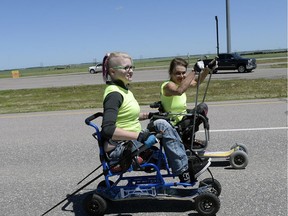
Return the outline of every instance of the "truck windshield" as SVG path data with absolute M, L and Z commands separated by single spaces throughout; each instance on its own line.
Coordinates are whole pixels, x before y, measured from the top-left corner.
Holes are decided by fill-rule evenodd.
M 235 53 L 234 54 L 234 58 L 238 59 L 241 58 L 243 58 L 239 55 L 241 54 Z

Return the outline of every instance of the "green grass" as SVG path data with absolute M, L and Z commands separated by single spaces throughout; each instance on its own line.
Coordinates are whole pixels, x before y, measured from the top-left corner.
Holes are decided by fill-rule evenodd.
M 270 65 L 271 68 L 287 68 L 287 63 L 282 63 L 284 64 L 280 64 Z
M 70 110 L 80 109 L 101 108 L 102 106 L 102 97 L 105 86 L 104 84 L 100 85 L 94 85 L 67 87 L 55 88 L 28 89 L 16 90 L 4 90 L 0 91 L 0 113 L 17 113 L 32 112 L 47 111 Z M 206 102 L 216 101 L 239 100 L 273 98 L 283 98 L 287 97 L 287 79 L 256 79 L 252 80 L 214 80 L 210 83 L 206 98 Z M 163 82 L 149 82 L 149 88 L 147 88 L 147 83 L 132 83 L 130 87 L 140 105 L 148 105 L 153 102 L 159 100 L 159 96 L 160 84 Z M 195 97 L 195 88 L 187 91 L 188 102 L 193 102 Z M 205 90 L 206 84 L 205 82 L 200 86 L 199 93 L 201 99 Z
M 88 67 L 94 64 L 82 64 L 80 65 L 74 65 L 67 68 L 55 69 L 58 67 L 39 67 L 23 69 L 14 69 L 17 70 L 20 72 L 21 77 L 37 76 L 50 75 L 60 74 L 77 73 L 88 72 Z M 4 71 L 0 71 L 0 78 L 11 78 L 12 76 L 12 70 L 2 70 Z

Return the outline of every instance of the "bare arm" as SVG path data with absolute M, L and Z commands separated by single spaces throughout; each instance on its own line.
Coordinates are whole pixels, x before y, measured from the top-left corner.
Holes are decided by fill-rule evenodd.
M 133 132 L 127 131 L 123 129 L 119 128 L 116 128 L 113 134 L 112 139 L 113 140 L 137 140 L 138 136 L 139 136 L 139 132 Z
M 140 113 L 139 115 L 139 119 L 140 121 L 148 119 L 149 113 Z
M 207 76 L 211 71 L 212 70 L 207 67 L 205 67 L 198 77 L 197 77 L 193 80 L 191 84 L 193 87 L 197 86 L 198 79 L 200 78 L 200 84 L 204 81 Z
M 164 89 L 164 94 L 165 96 L 169 96 L 182 95 L 192 84 L 193 86 L 193 81 L 195 77 L 195 72 L 193 71 L 189 73 L 188 74 L 184 80 L 183 80 L 179 86 L 177 86 L 174 82 L 170 82 L 165 85 L 163 91 Z

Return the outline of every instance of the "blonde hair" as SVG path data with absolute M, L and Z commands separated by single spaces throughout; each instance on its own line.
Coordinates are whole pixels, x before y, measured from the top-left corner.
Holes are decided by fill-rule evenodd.
M 111 81 L 111 79 L 109 71 L 111 67 L 116 66 L 115 63 L 115 58 L 129 58 L 133 65 L 133 58 L 132 60 L 131 56 L 124 52 L 111 52 L 113 53 L 108 53 L 104 56 L 103 61 L 102 67 L 103 77 L 104 82 Z

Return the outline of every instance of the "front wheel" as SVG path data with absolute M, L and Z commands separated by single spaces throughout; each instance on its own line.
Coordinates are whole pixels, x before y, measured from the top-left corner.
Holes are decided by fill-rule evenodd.
M 220 207 L 220 201 L 218 197 L 214 194 L 205 192 L 198 195 L 195 199 L 195 208 L 199 215 L 206 216 L 210 216 L 214 215 L 219 211 Z
M 220 196 L 222 189 L 220 182 L 218 180 L 210 178 L 207 178 L 205 179 L 201 181 L 200 180 L 199 187 L 199 188 L 205 186 L 212 186 L 213 190 L 214 189 L 212 193 L 213 193 L 217 196 Z
M 238 169 L 244 169 L 248 164 L 248 156 L 244 151 L 236 150 L 238 151 L 233 152 L 230 157 L 230 163 L 233 168 Z
M 105 200 L 100 196 L 96 194 L 90 194 L 84 199 L 83 203 L 84 209 L 86 213 L 90 216 L 103 216 L 107 208 L 107 204 Z
M 246 66 L 244 65 L 239 65 L 238 68 L 238 72 L 240 73 L 244 73 L 246 70 Z

